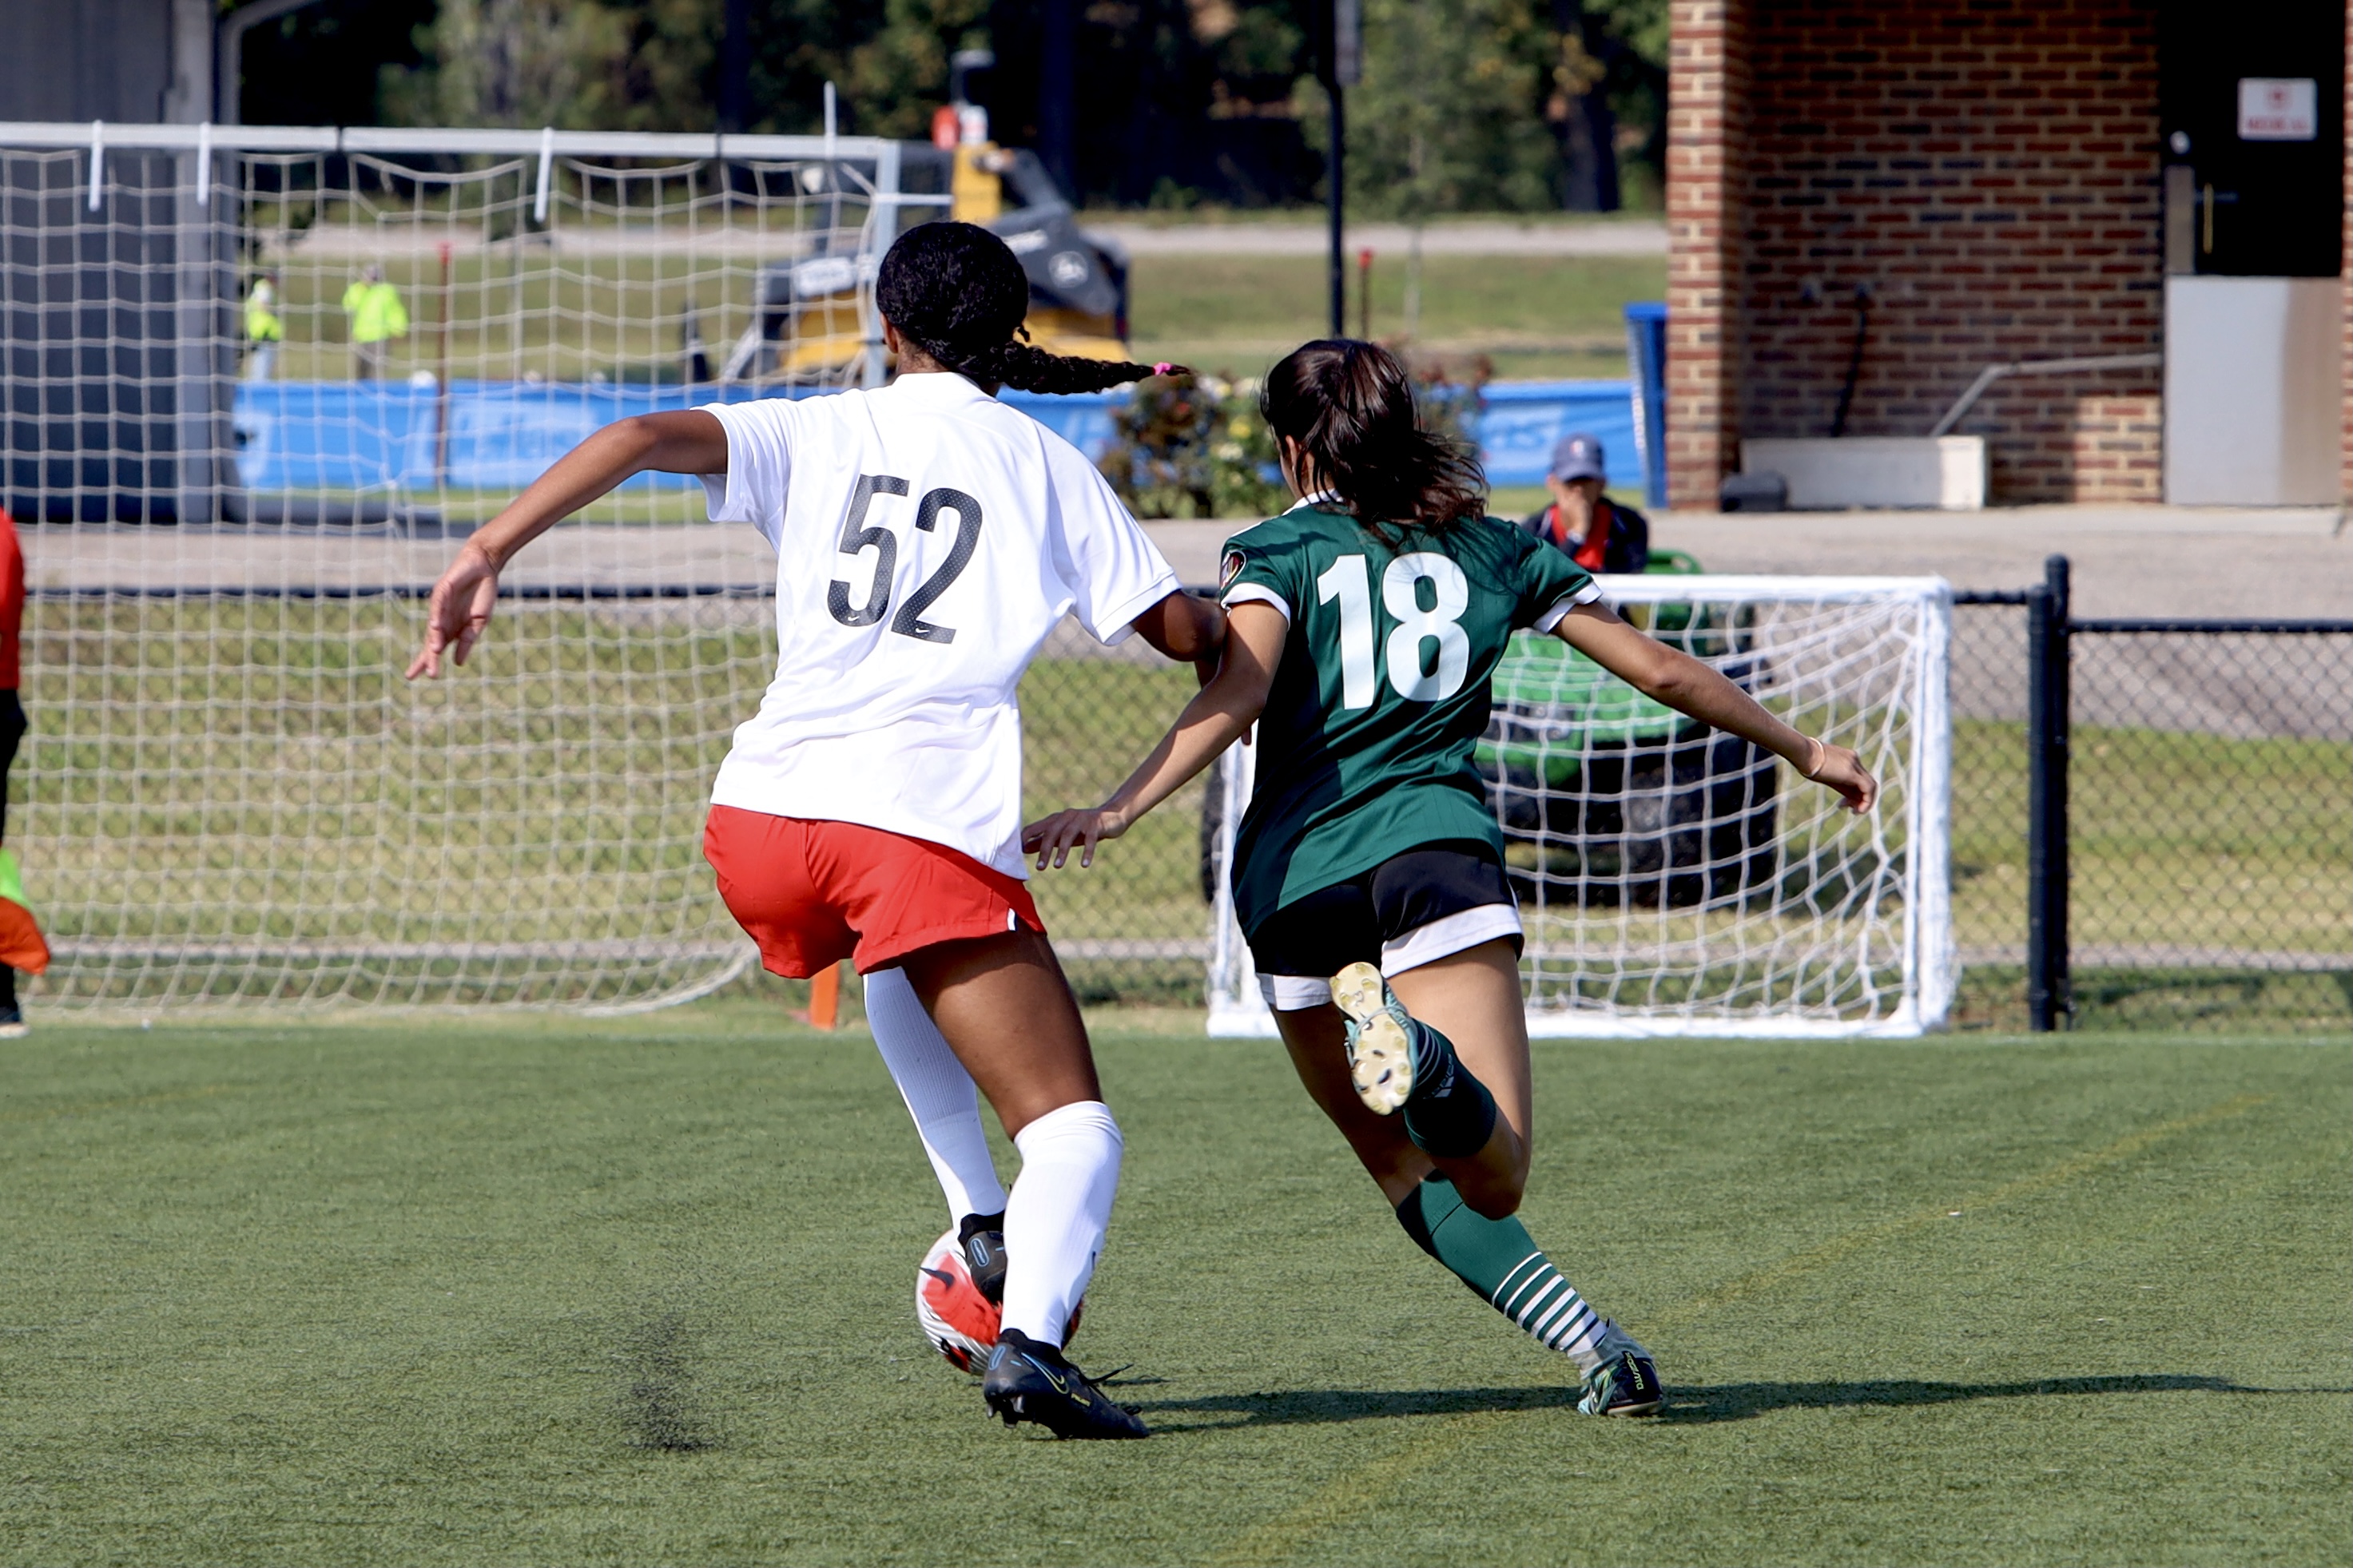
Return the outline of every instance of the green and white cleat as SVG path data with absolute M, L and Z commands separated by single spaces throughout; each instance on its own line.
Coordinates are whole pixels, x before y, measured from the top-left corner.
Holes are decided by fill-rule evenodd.
M 1581 1413 L 1603 1416 L 1628 1417 L 1656 1415 L 1663 1407 L 1664 1394 L 1658 1378 L 1653 1357 L 1613 1321 L 1605 1321 L 1597 1349 L 1604 1359 L 1584 1380 L 1584 1393 L 1577 1407 Z
M 1361 961 L 1345 967 L 1331 982 L 1334 1001 L 1345 1016 L 1346 1049 L 1353 1083 L 1364 1103 L 1377 1114 L 1389 1115 L 1403 1106 L 1415 1087 L 1416 1069 L 1410 1017 L 1389 991 L 1377 966 Z

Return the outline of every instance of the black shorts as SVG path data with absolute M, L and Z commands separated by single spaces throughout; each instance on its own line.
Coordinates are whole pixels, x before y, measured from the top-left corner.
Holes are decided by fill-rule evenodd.
M 1356 878 L 1315 891 L 1282 907 L 1247 938 L 1268 1005 L 1277 1010 L 1296 1010 L 1329 1003 L 1329 978 L 1350 963 L 1373 962 L 1392 975 L 1503 936 L 1519 944 L 1522 932 L 1516 904 L 1503 866 L 1489 845 L 1476 840 L 1427 845 L 1394 857 Z

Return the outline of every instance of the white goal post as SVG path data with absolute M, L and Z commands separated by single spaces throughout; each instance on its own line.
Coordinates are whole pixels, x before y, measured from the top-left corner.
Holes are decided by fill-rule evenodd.
M 1496 675 L 1495 718 L 1478 753 L 1527 933 L 1522 970 L 1532 1036 L 1912 1036 L 1943 1025 L 1957 977 L 1949 902 L 1950 725 L 1946 682 L 1952 592 L 1942 580 L 1657 574 L 1600 580 L 1619 612 L 1721 669 L 1799 729 L 1856 750 L 1883 785 L 1877 811 L 1859 819 L 1774 758 L 1651 703 L 1552 639 L 1523 633 Z M 1221 873 L 1209 969 L 1210 1032 L 1232 1036 L 1274 1032 Z M 1222 874 L 1251 787 L 1251 751 L 1237 746 L 1220 765 L 1214 838 Z

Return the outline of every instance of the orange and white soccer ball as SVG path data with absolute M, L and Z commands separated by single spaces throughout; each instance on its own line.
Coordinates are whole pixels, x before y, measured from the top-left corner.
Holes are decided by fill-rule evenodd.
M 975 1375 L 982 1373 L 1000 1331 L 1001 1308 L 987 1299 L 974 1281 L 955 1229 L 951 1228 L 934 1242 L 920 1265 L 915 1282 L 915 1306 L 920 1331 L 953 1367 Z M 1075 1334 L 1083 1308 L 1083 1301 L 1073 1307 L 1065 1338 Z

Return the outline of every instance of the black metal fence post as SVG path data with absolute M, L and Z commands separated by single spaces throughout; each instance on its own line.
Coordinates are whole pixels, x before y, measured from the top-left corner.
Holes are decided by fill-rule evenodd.
M 2031 1028 L 2041 1033 L 2055 1030 L 2073 1011 L 2068 975 L 2068 751 L 2070 722 L 2070 565 L 2064 555 L 2047 558 L 2045 583 L 2028 593 L 2028 713 L 2029 784 L 2027 997 Z

